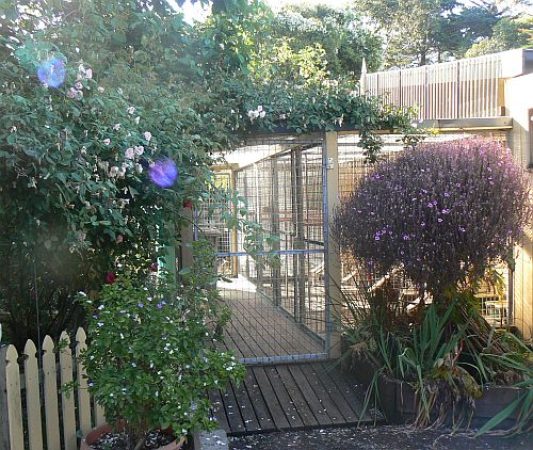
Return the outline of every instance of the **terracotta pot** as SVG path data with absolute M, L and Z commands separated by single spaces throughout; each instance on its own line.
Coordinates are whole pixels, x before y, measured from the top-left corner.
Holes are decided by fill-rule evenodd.
M 105 424 L 95 428 L 84 437 L 81 441 L 80 446 L 80 450 L 92 450 L 91 445 L 97 441 L 102 435 L 108 433 L 112 431 L 112 426 Z M 185 437 L 181 437 L 181 439 L 173 441 L 171 443 L 159 448 L 158 450 L 180 450 L 185 442 Z

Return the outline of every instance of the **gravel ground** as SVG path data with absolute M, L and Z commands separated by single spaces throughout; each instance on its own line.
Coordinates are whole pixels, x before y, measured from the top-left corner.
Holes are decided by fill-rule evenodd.
M 431 450 L 533 450 L 533 433 L 511 437 L 485 436 L 474 438 L 467 434 L 461 434 L 451 435 L 449 431 L 413 430 L 405 426 L 381 426 L 377 427 L 345 428 L 338 428 L 304 431 L 280 432 L 261 434 L 230 438 L 230 450 L 280 450 L 285 449 L 304 450 Z

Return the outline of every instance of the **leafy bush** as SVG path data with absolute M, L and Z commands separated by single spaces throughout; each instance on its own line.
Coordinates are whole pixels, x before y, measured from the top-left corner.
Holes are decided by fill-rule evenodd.
M 224 388 L 229 379 L 240 380 L 244 374 L 244 369 L 230 353 L 216 351 L 208 346 L 216 327 L 209 324 L 213 316 L 212 302 L 215 291 L 198 280 L 194 270 L 188 277 L 188 282 L 176 291 L 161 281 L 155 283 L 135 277 L 119 276 L 113 284 L 104 286 L 97 301 L 92 301 L 86 296 L 80 295 L 90 315 L 88 332 L 89 344 L 82 357 L 90 383 L 90 389 L 96 400 L 104 409 L 107 420 L 115 425 L 120 421 L 126 424 L 131 449 L 151 430 L 171 428 L 179 436 L 197 429 L 208 429 L 213 425 L 209 418 L 209 401 L 205 392 L 211 389 Z M 205 278 L 205 273 L 197 275 Z
M 363 179 L 336 214 L 335 229 L 341 245 L 375 272 L 386 273 L 397 267 L 402 267 L 406 274 L 422 291 L 427 290 L 438 298 L 447 291 L 471 284 L 483 276 L 490 262 L 499 259 L 509 260 L 513 246 L 519 240 L 522 229 L 530 217 L 529 186 L 523 173 L 513 160 L 510 152 L 497 143 L 476 139 L 468 139 L 452 142 L 421 145 L 393 159 L 377 164 L 369 177 Z

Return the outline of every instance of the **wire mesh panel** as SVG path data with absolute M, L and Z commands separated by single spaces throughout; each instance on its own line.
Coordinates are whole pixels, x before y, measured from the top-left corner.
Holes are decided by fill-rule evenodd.
M 232 318 L 227 331 L 226 346 L 238 350 L 241 357 L 261 362 L 325 357 L 326 309 L 324 278 L 324 228 L 323 213 L 324 208 L 322 138 L 308 140 L 277 141 L 269 140 L 257 141 L 246 147 L 246 152 L 270 155 L 233 172 L 235 188 L 243 200 L 238 209 L 247 208 L 249 219 L 259 223 L 265 232 L 274 237 L 266 253 L 248 254 L 244 232 L 229 234 L 229 245 L 217 244 L 218 267 L 227 266 L 227 260 L 235 261 L 233 272 L 217 285 L 227 305 L 231 308 Z

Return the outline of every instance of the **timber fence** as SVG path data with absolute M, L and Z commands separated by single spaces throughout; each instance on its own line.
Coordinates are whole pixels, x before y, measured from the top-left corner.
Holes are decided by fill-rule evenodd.
M 404 108 L 416 107 L 418 120 L 455 119 L 496 117 L 505 115 L 504 83 L 506 79 L 520 75 L 530 70 L 533 58 L 533 50 L 518 49 L 500 53 L 413 68 L 392 70 L 373 73 L 367 73 L 364 69 L 361 78 L 361 90 L 368 95 L 383 95 L 386 104 Z
M 46 336 L 39 351 L 33 341 L 28 340 L 21 355 L 12 344 L 0 349 L 0 450 L 77 450 L 79 437 L 85 434 L 95 426 L 105 422 L 103 409 L 95 404 L 88 391 L 88 381 L 78 355 L 86 348 L 86 335 L 83 329 L 79 328 L 72 343 L 67 333 L 63 332 L 58 343 L 54 343 L 50 337 Z M 71 389 L 63 389 L 70 384 Z

